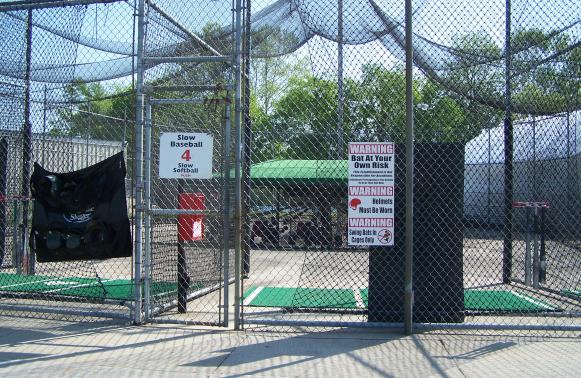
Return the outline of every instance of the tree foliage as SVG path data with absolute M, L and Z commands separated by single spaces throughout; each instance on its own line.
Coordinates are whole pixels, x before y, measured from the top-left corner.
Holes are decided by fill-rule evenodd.
M 380 64 L 365 64 L 359 76 L 344 78 L 343 124 L 339 131 L 338 86 L 336 81 L 314 76 L 308 69 L 308 62 L 297 57 L 293 60 L 277 55 L 293 44 L 281 31 L 267 29 L 257 34 L 258 43 L 254 52 L 259 58 L 252 61 L 250 114 L 253 130 L 252 151 L 254 163 L 271 159 L 328 159 L 346 155 L 346 143 L 350 141 L 392 141 L 402 143 L 405 139 L 405 71 L 402 66 L 388 68 Z M 436 81 L 416 73 L 413 83 L 415 141 L 466 142 L 478 135 L 482 129 L 497 127 L 504 115 L 502 108 L 492 106 L 482 99 L 492 98 L 502 105 L 505 84 L 503 48 L 488 34 L 474 33 L 457 37 L 453 42 L 454 58 L 442 75 L 443 81 Z M 580 103 L 581 49 L 567 35 L 528 29 L 515 31 L 512 38 L 512 69 L 511 84 L 515 106 L 535 106 L 565 110 L 577 109 Z M 61 123 L 52 132 L 82 137 L 88 135 L 96 139 L 126 140 L 131 146 L 134 115 L 135 96 L 130 88 L 109 88 L 99 84 L 73 83 L 65 90 L 69 100 L 78 104 L 73 108 L 60 110 Z M 221 105 L 201 107 L 178 105 L 165 106 L 154 113 L 154 123 L 160 127 L 211 131 L 218 135 L 224 123 L 224 109 Z M 222 83 L 228 79 L 228 66 L 182 64 L 177 68 L 160 74 L 149 82 L 151 86 Z M 202 32 L 203 39 L 217 45 L 223 40 L 223 31 L 218 25 L 208 25 Z M 208 97 L 221 99 L 234 94 L 219 90 Z M 170 97 L 192 97 L 193 93 L 175 92 Z M 193 46 L 183 45 L 185 55 Z
M 578 108 L 581 97 L 581 87 L 578 83 L 581 79 L 581 46 L 574 44 L 569 35 L 561 33 L 553 33 L 534 28 L 517 30 L 512 37 L 512 48 L 516 51 L 512 60 L 512 73 L 511 80 L 515 103 L 526 102 L 542 108 L 555 108 L 565 112 Z
M 63 135 L 82 138 L 89 137 L 93 139 L 131 142 L 133 133 L 135 114 L 134 95 L 130 88 L 117 87 L 109 88 L 100 83 L 72 83 L 64 89 L 67 101 L 75 106 L 59 108 L 59 120 L 51 123 L 51 135 Z

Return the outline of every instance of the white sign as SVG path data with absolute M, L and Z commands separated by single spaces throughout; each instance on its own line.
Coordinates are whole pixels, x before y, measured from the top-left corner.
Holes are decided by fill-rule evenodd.
M 202 133 L 162 133 L 160 137 L 159 178 L 208 179 L 212 178 L 212 168 L 213 140 L 212 136 Z
M 349 177 L 348 200 L 348 244 L 355 246 L 394 246 L 394 200 L 395 168 L 394 153 L 395 145 L 391 143 L 349 143 Z

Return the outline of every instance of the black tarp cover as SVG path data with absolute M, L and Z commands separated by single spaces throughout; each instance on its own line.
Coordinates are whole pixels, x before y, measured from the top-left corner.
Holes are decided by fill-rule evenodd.
M 31 250 L 35 252 L 37 261 L 42 262 L 80 260 L 99 260 L 118 257 L 129 257 L 132 253 L 132 246 L 126 200 L 125 181 L 126 170 L 123 153 L 121 152 L 96 164 L 74 172 L 56 173 L 48 171 L 35 162 L 31 181 L 31 191 L 34 204 L 30 243 Z

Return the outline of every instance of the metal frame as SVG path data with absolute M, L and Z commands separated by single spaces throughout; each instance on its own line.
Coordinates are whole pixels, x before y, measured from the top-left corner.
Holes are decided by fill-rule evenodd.
M 235 240 L 235 262 L 234 266 L 235 282 L 235 292 L 234 296 L 235 306 L 234 329 L 240 329 L 240 314 L 241 282 L 240 284 L 241 270 L 242 220 L 242 165 L 243 133 L 241 119 L 241 95 L 242 97 L 241 88 L 242 75 L 241 68 L 242 18 L 242 0 L 235 0 L 235 19 L 236 37 L 233 63 L 235 68 L 235 121 L 234 119 L 236 133 L 235 148 L 235 157 L 236 161 L 235 168 L 235 220 L 234 224 Z
M 34 313 L 44 313 L 65 315 L 72 316 L 92 317 L 131 320 L 131 316 L 128 312 L 126 315 L 114 312 L 102 311 L 88 311 L 67 309 L 47 306 L 33 306 L 19 305 L 1 304 L 0 309 L 11 311 L 24 311 Z
M 512 272 L 512 263 L 513 249 L 512 243 L 513 239 L 512 228 L 513 219 L 512 206 L 514 191 L 514 165 L 513 161 L 514 131 L 512 116 L 511 85 L 511 0 L 505 0 L 505 72 L 504 105 L 505 111 L 504 126 L 503 130 L 504 136 L 504 211 L 503 238 L 503 283 L 510 283 Z
M 144 236 L 144 241 L 145 245 L 144 252 L 144 301 L 143 305 L 144 309 L 144 319 L 146 323 L 149 320 L 151 292 L 151 284 L 150 280 L 151 276 L 151 244 L 152 240 L 151 215 L 151 162 L 152 144 L 151 140 L 152 122 L 152 106 L 149 98 L 145 99 L 145 156 L 144 161 L 145 165 L 144 170 L 144 204 L 146 211 L 145 215 Z
M 226 62 L 232 59 L 228 56 L 176 56 L 172 57 L 150 57 L 144 58 L 144 62 L 147 63 L 157 64 L 162 63 L 197 63 L 220 62 Z
M 26 299 L 56 302 L 69 302 L 81 304 L 99 304 L 123 306 L 132 310 L 133 308 L 132 301 L 126 300 L 105 299 L 91 298 L 87 298 L 76 296 L 69 296 L 54 294 L 45 294 L 43 293 L 41 299 L 37 293 L 21 293 L 1 292 L 1 298 L 9 298 Z
M 529 331 L 533 330 L 546 331 L 581 331 L 581 325 L 549 325 L 499 324 L 477 323 L 466 323 L 462 324 L 450 323 L 412 323 L 412 329 L 424 331 L 443 330 L 486 330 L 505 331 L 518 330 Z M 245 319 L 245 324 L 254 325 L 286 326 L 289 327 L 343 327 L 373 329 L 405 329 L 405 323 L 387 323 L 375 322 L 371 323 L 359 322 L 309 321 L 271 320 L 261 320 L 257 321 L 250 319 Z
M 68 0 L 70 1 L 62 0 L 47 1 L 41 2 L 36 2 L 23 0 L 21 1 L 15 1 L 3 3 L 0 4 L 0 12 L 9 11 L 14 11 L 36 9 L 58 8 L 74 6 L 81 5 L 102 4 L 118 2 L 123 0 Z
M 406 335 L 411 335 L 413 332 L 413 266 L 414 246 L 413 241 L 414 231 L 413 227 L 414 187 L 413 179 L 414 175 L 414 132 L 413 103 L 413 51 L 412 14 L 412 4 L 411 0 L 405 0 L 405 19 L 406 75 L 406 167 L 405 188 L 406 192 L 405 215 L 405 261 L 404 284 L 404 330 Z
M 145 111 L 144 124 L 145 149 L 144 154 L 144 179 L 143 183 L 144 191 L 144 203 L 142 208 L 144 223 L 144 261 L 143 266 L 144 270 L 143 281 L 144 292 L 143 303 L 143 310 L 144 322 L 166 323 L 172 321 L 165 319 L 156 319 L 153 317 L 181 305 L 178 300 L 173 300 L 165 304 L 151 308 L 151 282 L 152 256 L 151 250 L 152 242 L 152 216 L 157 215 L 201 215 L 216 214 L 216 211 L 206 210 L 160 209 L 153 209 L 151 205 L 152 127 L 152 107 L 158 105 L 180 104 L 187 103 L 180 99 L 165 99 L 159 100 L 146 97 L 144 104 Z M 186 301 L 192 300 L 217 290 L 224 289 L 224 322 L 220 323 L 208 322 L 203 322 L 204 325 L 211 325 L 228 326 L 228 287 L 234 281 L 229 276 L 229 231 L 228 222 L 226 217 L 230 214 L 229 201 L 226 201 L 223 213 L 224 219 L 223 235 L 224 239 L 223 258 L 223 283 L 191 293 L 186 296 Z M 225 111 L 225 160 L 224 164 L 225 182 L 223 186 L 224 196 L 229 196 L 229 175 L 230 167 L 229 156 L 226 152 L 230 150 L 230 105 L 226 102 Z M 202 324 L 199 322 L 181 320 L 176 322 L 180 324 Z
M 33 12 L 30 8 L 27 12 L 26 33 L 26 53 L 25 57 L 26 61 L 24 84 L 25 82 L 24 93 L 24 120 L 22 150 L 22 163 L 23 167 L 21 195 L 24 200 L 22 206 L 22 237 L 21 260 L 25 273 L 29 275 L 34 274 L 34 268 L 35 260 L 28 247 L 28 241 L 30 205 L 29 196 L 30 198 L 30 190 L 29 179 L 31 175 L 31 168 L 33 155 L 32 146 L 32 126 L 30 116 L 31 65 L 32 57 L 32 46 Z
M 235 112 L 234 121 L 236 129 L 240 131 L 240 72 L 241 8 L 238 0 L 235 6 L 233 3 L 233 18 L 237 19 L 232 31 L 236 36 L 236 47 L 232 55 L 224 56 L 194 33 L 190 31 L 152 2 L 148 2 L 148 6 L 155 10 L 175 26 L 184 32 L 213 55 L 207 56 L 155 57 L 141 57 L 143 63 L 201 63 L 205 62 L 216 63 L 225 63 L 235 68 L 235 85 L 196 85 L 161 87 L 161 91 L 179 91 L 232 89 L 236 88 Z M 208 214 L 213 212 L 205 211 L 170 209 L 151 209 L 150 195 L 151 175 L 151 106 L 155 105 L 178 104 L 204 104 L 205 100 L 194 98 L 189 99 L 165 98 L 163 99 L 148 99 L 146 109 L 146 155 L 145 202 L 144 207 L 145 213 L 145 256 L 146 260 L 145 273 L 145 308 L 149 309 L 150 305 L 149 298 L 150 293 L 149 286 L 151 263 L 151 215 Z M 229 285 L 234 279 L 238 289 L 239 283 L 239 271 L 235 272 L 235 278 L 231 279 L 229 275 L 230 227 L 230 201 L 226 199 L 230 198 L 230 179 L 231 119 L 231 103 L 225 102 L 224 151 L 224 164 L 223 169 L 224 175 L 223 196 L 226 200 L 224 204 L 223 215 L 223 249 L 222 260 L 223 284 L 209 291 L 213 291 L 223 286 L 224 296 L 223 302 L 224 312 L 224 319 L 223 326 L 227 327 L 229 319 Z M 237 151 L 236 160 L 236 177 L 239 177 L 240 158 Z M 239 256 L 239 242 L 235 244 L 236 256 Z M 240 203 L 238 184 L 236 188 L 237 203 Z M 186 300 L 200 296 L 194 293 L 187 296 Z M 241 145 L 238 131 L 236 140 L 237 146 Z M 142 90 L 147 93 L 153 89 L 146 87 Z M 151 320 L 148 309 L 146 319 Z M 235 232 L 235 237 L 238 241 L 239 232 Z M 240 147 L 235 149 L 240 152 Z M 235 224 L 240 225 L 239 220 Z M 174 306 L 170 304 L 168 308 Z
M 143 71 L 145 63 L 199 63 L 204 62 L 225 63 L 234 68 L 233 84 L 218 85 L 192 85 L 161 87 L 160 91 L 197 91 L 202 90 L 235 89 L 234 120 L 231 119 L 232 108 L 229 101 L 224 101 L 224 158 L 223 163 L 224 183 L 222 188 L 224 201 L 222 214 L 223 218 L 223 239 L 222 262 L 223 283 L 187 295 L 186 301 L 223 288 L 223 306 L 224 310 L 222 326 L 229 327 L 229 285 L 235 283 L 236 313 L 235 327 L 239 328 L 238 322 L 240 290 L 240 274 L 239 269 L 240 261 L 241 193 L 241 153 L 242 139 L 241 116 L 241 65 L 242 11 L 241 0 L 233 0 L 233 32 L 235 36 L 235 45 L 232 54 L 227 56 L 220 55 L 217 51 L 195 34 L 191 32 L 153 3 L 148 2 L 148 6 L 155 10 L 172 23 L 190 36 L 214 56 L 144 57 L 143 52 L 144 47 L 143 21 L 143 13 L 140 7 L 138 28 L 138 73 L 137 77 L 138 103 L 138 117 L 144 113 L 143 118 L 136 121 L 136 129 L 136 164 L 142 168 L 136 170 L 136 202 L 141 205 L 136 207 L 136 235 L 143 235 L 144 246 L 140 243 L 141 237 L 135 237 L 135 272 L 143 272 L 143 277 L 136 275 L 136 308 L 144 308 L 144 312 L 136 311 L 135 323 L 148 322 L 165 322 L 165 320 L 153 319 L 154 316 L 180 305 L 176 300 L 151 310 L 150 296 L 150 284 L 152 263 L 151 259 L 152 229 L 151 217 L 155 215 L 206 214 L 216 214 L 213 210 L 151 209 L 152 107 L 158 105 L 181 104 L 206 104 L 202 98 L 151 98 L 145 94 L 159 89 L 145 86 L 143 80 Z M 230 218 L 232 212 L 230 208 L 230 172 L 231 168 L 230 153 L 232 146 L 231 136 L 232 132 L 232 121 L 236 132 L 235 145 L 235 227 L 234 235 L 235 241 L 235 270 L 234 277 L 230 277 L 230 241 L 231 237 Z M 144 298 L 141 297 L 141 285 L 144 290 Z M 144 222 L 143 231 L 140 222 Z M 141 7 L 145 0 L 140 0 Z M 141 259 L 143 253 L 143 265 Z M 145 150 L 141 149 L 144 144 Z
M 144 58 L 145 36 L 145 0 L 138 0 L 137 9 L 137 48 L 136 71 L 136 112 L 135 135 L 134 181 L 135 193 L 135 210 L 134 253 L 134 271 L 135 293 L 135 308 L 133 321 L 135 325 L 143 323 L 143 308 L 142 285 L 143 276 L 142 263 L 142 239 L 143 235 L 142 228 L 144 204 L 143 201 L 143 159 L 144 97 L 143 89 L 144 81 Z

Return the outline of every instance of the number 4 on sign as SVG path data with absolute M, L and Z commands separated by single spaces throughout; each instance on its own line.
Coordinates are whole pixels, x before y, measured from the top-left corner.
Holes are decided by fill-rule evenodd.
M 191 160 L 191 156 L 190 151 L 188 148 L 187 151 L 186 149 L 182 155 L 181 154 L 181 159 L 188 161 L 189 161 Z

